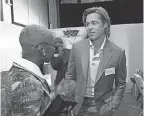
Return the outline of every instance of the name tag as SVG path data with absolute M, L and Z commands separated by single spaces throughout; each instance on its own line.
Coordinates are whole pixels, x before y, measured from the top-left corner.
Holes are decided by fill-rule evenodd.
M 109 68 L 105 69 L 105 76 L 113 74 L 115 74 L 115 67 L 111 67 L 113 68 Z

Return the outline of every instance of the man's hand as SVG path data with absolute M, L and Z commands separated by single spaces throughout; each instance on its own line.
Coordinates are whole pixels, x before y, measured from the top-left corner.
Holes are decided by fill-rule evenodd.
M 53 90 L 50 94 L 50 98 L 52 102 L 54 100 L 56 96 L 56 92 L 54 91 Z
M 69 106 L 68 109 L 68 111 L 71 111 L 72 110 L 72 106 Z
M 111 105 L 112 107 L 111 102 L 106 103 L 104 106 L 101 107 L 100 112 L 101 115 L 109 114 L 113 115 L 115 111 L 113 111 Z
M 57 85 L 56 89 L 56 93 L 62 95 L 66 96 L 65 95 L 67 90 L 65 87 L 64 89 L 63 80 Z

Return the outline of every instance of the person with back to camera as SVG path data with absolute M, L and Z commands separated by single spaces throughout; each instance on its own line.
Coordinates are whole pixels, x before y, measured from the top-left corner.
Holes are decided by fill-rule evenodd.
M 43 116 L 44 113 L 51 103 L 55 98 L 55 92 L 49 92 L 48 87 L 49 89 L 49 86 L 46 81 L 45 78 L 40 69 L 41 66 L 44 62 L 49 63 L 54 53 L 54 39 L 52 34 L 46 27 L 35 25 L 29 25 L 23 28 L 21 32 L 19 37 L 19 41 L 22 48 L 22 58 L 20 58 L 14 62 L 12 66 L 8 72 L 8 75 L 1 79 L 5 79 L 5 88 L 2 89 L 5 91 L 4 99 L 4 103 L 1 108 L 2 116 Z

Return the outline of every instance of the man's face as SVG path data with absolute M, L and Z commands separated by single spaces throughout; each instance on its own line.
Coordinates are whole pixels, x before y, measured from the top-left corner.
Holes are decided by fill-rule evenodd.
M 104 25 L 101 19 L 101 16 L 97 13 L 92 13 L 88 15 L 87 14 L 85 26 L 87 31 L 88 37 L 91 39 L 89 40 L 95 41 L 93 40 L 98 40 L 104 33 L 105 35 L 105 31 L 106 25 L 105 23 Z
M 46 44 L 44 45 L 43 46 L 45 50 L 46 56 L 44 58 L 44 62 L 49 63 L 52 58 L 55 51 L 55 49 L 53 45 Z
M 58 42 L 56 43 L 55 44 L 56 48 L 57 47 L 58 52 L 60 52 L 63 48 L 63 44 Z

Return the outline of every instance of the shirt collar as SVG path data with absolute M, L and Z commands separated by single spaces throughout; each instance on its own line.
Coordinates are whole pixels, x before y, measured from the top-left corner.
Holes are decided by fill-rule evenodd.
M 105 37 L 103 42 L 100 48 L 100 50 L 103 50 L 104 46 L 106 42 L 106 37 Z M 92 40 L 88 40 L 90 41 L 90 47 L 94 47 L 91 41 Z
M 20 66 L 20 67 L 25 69 L 31 72 L 44 79 L 45 79 L 45 78 L 40 69 L 37 65 L 32 62 L 27 60 L 23 58 L 19 58 L 18 60 L 14 61 L 13 65 L 16 66 Z

